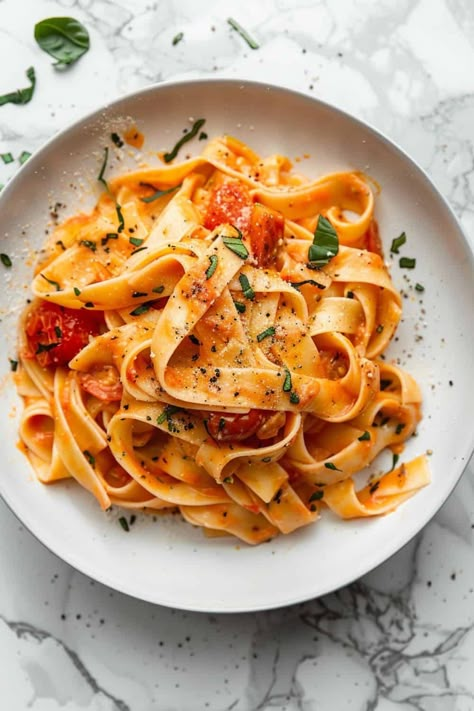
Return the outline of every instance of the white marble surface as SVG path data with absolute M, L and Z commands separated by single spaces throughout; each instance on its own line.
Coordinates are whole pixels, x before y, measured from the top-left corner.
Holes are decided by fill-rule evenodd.
M 81 575 L 46 551 L 0 503 L 0 708 L 10 711 L 80 711 L 216 710 L 359 711 L 471 711 L 474 707 L 474 494 L 472 465 L 444 506 L 428 526 L 396 556 L 353 585 L 322 599 L 276 611 L 234 616 L 185 613 L 149 605 L 115 593 Z M 27 107 L 0 107 L 0 152 L 33 151 L 57 130 L 107 100 L 153 82 L 175 77 L 226 76 L 265 80 L 298 89 L 331 102 L 372 123 L 405 148 L 425 168 L 448 199 L 470 235 L 474 227 L 473 177 L 474 173 L 474 4 L 469 0 L 263 0 L 259 2 L 172 0 L 0 0 L 0 93 L 25 85 L 24 70 L 33 63 L 39 76 L 35 98 Z M 73 15 L 89 28 L 92 49 L 70 70 L 59 74 L 31 39 L 35 21 L 54 15 Z M 254 52 L 225 23 L 228 16 L 236 17 L 261 44 Z M 0 183 L 7 181 L 19 164 L 0 165 Z M 183 31 L 184 39 L 174 47 L 171 38 Z

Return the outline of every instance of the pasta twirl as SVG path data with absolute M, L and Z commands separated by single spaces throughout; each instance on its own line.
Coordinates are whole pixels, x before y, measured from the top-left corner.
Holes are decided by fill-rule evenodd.
M 113 505 L 136 510 L 179 509 L 184 519 L 214 535 L 231 534 L 253 545 L 315 522 L 325 507 L 344 518 L 373 516 L 391 511 L 430 481 L 425 458 L 421 456 L 356 490 L 353 477 L 387 447 L 399 453 L 421 418 L 421 396 L 413 377 L 381 358 L 401 318 L 401 299 L 384 264 L 374 211 L 374 195 L 365 177 L 355 172 L 338 172 L 311 181 L 293 171 L 289 160 L 277 154 L 264 159 L 235 139 L 224 135 L 209 142 L 201 156 L 180 163 L 128 173 L 111 179 L 92 213 L 68 218 L 49 239 L 31 286 L 35 297 L 21 316 L 17 385 L 25 404 L 19 433 L 40 481 L 46 484 L 71 477 L 95 496 L 103 510 Z

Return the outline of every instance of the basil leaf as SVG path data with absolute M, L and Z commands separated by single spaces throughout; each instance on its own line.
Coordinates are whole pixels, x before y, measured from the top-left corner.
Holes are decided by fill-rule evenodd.
M 129 237 L 129 242 L 134 246 L 138 247 L 142 245 L 145 239 L 133 237 Z
M 215 255 L 211 255 L 210 257 L 209 255 L 209 260 L 210 264 L 205 274 L 207 280 L 211 278 L 215 272 L 217 267 L 218 261 L 218 257 Z
M 205 119 L 198 119 L 194 124 L 190 131 L 185 134 L 175 145 L 171 151 L 164 154 L 163 157 L 164 161 L 167 163 L 174 159 L 177 155 L 179 151 L 182 146 L 193 138 L 198 133 L 205 122 Z
M 116 132 L 112 132 L 110 136 L 113 143 L 119 148 L 121 148 L 124 144 L 123 140 L 120 137 Z
M 398 254 L 399 252 L 399 247 L 400 247 L 405 244 L 407 240 L 406 233 L 402 232 L 399 237 L 393 239 L 391 244 L 390 251 L 392 253 Z
M 8 153 L 0 154 L 0 158 L 1 158 L 4 164 L 8 164 L 13 162 L 14 160 L 13 156 L 11 152 L 6 152 Z
M 239 281 L 241 285 L 243 294 L 246 299 L 253 300 L 255 297 L 255 293 L 250 284 L 248 279 L 246 275 L 240 273 L 239 277 Z
M 60 291 L 61 290 L 61 286 L 60 285 L 57 281 L 47 278 L 44 274 L 40 274 L 40 276 L 44 279 L 50 284 L 55 287 L 56 291 Z
M 336 471 L 342 471 L 342 470 L 338 468 L 331 462 L 325 462 L 324 467 L 325 465 L 325 468 Z
M 416 264 L 416 258 L 402 257 L 399 260 L 399 266 L 402 268 L 407 268 L 411 269 L 415 268 Z
M 237 21 L 232 18 L 228 18 L 227 21 L 230 26 L 243 38 L 250 48 L 254 50 L 259 48 L 259 45 L 248 33 Z
M 130 315 L 134 316 L 138 316 L 143 314 L 149 311 L 152 302 L 148 303 L 149 302 L 144 302 L 130 312 Z
M 161 197 L 171 193 L 175 191 L 181 187 L 181 184 L 165 190 L 158 190 L 150 196 L 144 198 L 140 198 L 141 201 L 145 203 L 150 203 Z
M 316 490 L 311 496 L 309 500 L 309 502 L 317 501 L 322 499 L 324 495 L 324 491 L 322 490 Z
M 415 286 L 415 290 L 419 292 L 424 292 L 425 289 L 423 285 L 419 283 L 416 283 Z
M 184 33 L 183 32 L 179 32 L 179 33 L 175 35 L 172 41 L 172 45 L 174 46 L 178 44 L 183 38 L 184 37 Z
M 322 284 L 312 279 L 308 279 L 298 282 L 290 282 L 291 286 L 292 286 L 297 289 L 301 286 L 308 284 L 315 286 L 319 289 L 326 289 L 325 285 Z
M 12 261 L 8 254 L 2 253 L 0 255 L 0 259 L 3 265 L 8 268 L 12 267 Z
M 235 237 L 223 236 L 222 240 L 225 246 L 243 260 L 247 258 L 249 255 L 247 248 L 240 237 Z
M 291 373 L 289 369 L 285 368 L 285 379 L 283 384 L 283 388 L 282 388 L 284 392 L 290 392 L 292 389 L 292 384 Z
M 26 72 L 27 78 L 31 81 L 31 86 L 24 89 L 19 89 L 0 96 L 0 106 L 10 103 L 22 105 L 28 103 L 31 99 L 34 93 L 36 81 L 35 71 L 33 67 L 29 67 Z
M 360 436 L 358 438 L 359 441 L 367 441 L 371 439 L 370 432 L 368 431 L 364 431 L 364 433 Z
M 299 395 L 294 391 L 293 390 L 290 394 L 290 402 L 293 404 L 298 404 L 300 401 Z
M 327 265 L 331 259 L 338 254 L 339 246 L 338 237 L 336 231 L 328 219 L 320 215 L 318 221 L 314 235 L 313 242 L 308 251 L 308 257 L 311 267 L 319 267 Z
M 272 326 L 266 329 L 262 332 L 258 334 L 257 335 L 256 337 L 258 342 L 260 342 L 266 338 L 275 334 L 275 328 Z
M 20 165 L 23 165 L 31 156 L 32 155 L 31 152 L 25 150 L 24 149 L 18 158 Z
M 236 310 L 240 313 L 244 313 L 246 310 L 246 305 L 240 302 L 236 301 L 234 301 L 234 303 Z
M 121 516 L 118 520 L 119 523 L 122 528 L 125 532 L 129 532 L 130 530 L 129 525 L 125 517 L 123 516 Z
M 57 60 L 54 66 L 62 67 L 70 65 L 76 62 L 82 55 L 88 51 L 90 44 L 89 34 L 86 28 L 78 21 L 70 17 L 53 17 L 40 21 L 35 25 L 34 34 L 35 39 L 41 49 Z

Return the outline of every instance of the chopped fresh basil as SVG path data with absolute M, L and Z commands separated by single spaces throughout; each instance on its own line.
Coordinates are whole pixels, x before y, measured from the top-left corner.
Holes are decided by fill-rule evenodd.
M 12 359 L 10 358 L 9 360 L 10 364 L 10 368 L 12 372 L 16 372 L 18 367 L 18 360 Z
M 255 297 L 255 293 L 251 286 L 247 277 L 245 274 L 239 274 L 239 281 L 241 285 L 243 294 L 246 299 L 253 300 Z
M 89 49 L 90 43 L 89 35 L 87 29 L 78 21 L 70 17 L 53 17 L 40 21 L 35 25 L 34 34 L 35 39 L 41 49 L 57 60 L 54 66 L 62 67 L 73 64 Z
M 4 164 L 8 164 L 13 162 L 14 159 L 12 154 L 11 152 L 7 152 L 7 153 L 0 154 L 0 156 Z
M 95 467 L 95 458 L 88 450 L 84 450 L 83 453 L 86 458 L 91 466 L 94 467 Z
M 298 404 L 300 401 L 299 395 L 294 391 L 293 390 L 290 394 L 290 402 L 293 404 Z
M 142 245 L 144 241 L 144 239 L 133 237 L 129 237 L 129 241 L 133 246 L 138 247 Z
M 104 246 L 108 243 L 109 240 L 117 240 L 118 238 L 118 234 L 116 233 L 107 233 L 106 236 L 101 239 L 101 245 Z
M 247 258 L 250 255 L 246 246 L 243 242 L 241 237 L 235 237 L 223 236 L 222 240 L 225 246 L 243 260 Z
M 36 355 L 40 354 L 44 352 L 47 352 L 55 348 L 59 345 L 59 343 L 55 342 L 47 344 L 43 344 L 39 343 L 36 351 L 35 354 Z
M 425 289 L 423 285 L 419 283 L 416 283 L 415 286 L 415 290 L 419 292 L 424 292 Z
M 56 291 L 60 291 L 61 290 L 61 286 L 60 285 L 57 281 L 52 280 L 48 278 L 43 274 L 40 276 L 50 284 L 55 287 Z
M 164 409 L 157 419 L 157 423 L 158 425 L 162 424 L 167 421 L 176 413 L 182 409 L 182 408 L 172 405 L 166 405 Z
M 117 203 L 116 204 L 116 211 L 119 222 L 118 230 L 118 234 L 122 232 L 125 226 L 123 215 L 121 210 L 121 206 Z
M 177 155 L 179 151 L 182 146 L 193 138 L 200 130 L 205 123 L 205 119 L 198 119 L 194 124 L 190 131 L 187 132 L 175 145 L 171 151 L 164 154 L 163 157 L 164 161 L 167 163 L 173 160 Z
M 358 439 L 360 441 L 367 441 L 371 439 L 371 436 L 369 431 L 365 431 Z
M 116 132 L 112 132 L 110 137 L 111 137 L 112 142 L 119 148 L 121 148 L 124 144 L 123 140 L 120 137 Z
M 312 279 L 308 279 L 298 282 L 290 282 L 293 287 L 297 289 L 302 286 L 308 284 L 316 287 L 321 290 L 327 288 L 322 284 Z
M 198 138 L 199 141 L 203 140 L 207 140 L 208 138 L 208 134 L 206 132 L 202 131 L 201 131 Z
M 151 195 L 143 198 L 140 198 L 142 202 L 146 203 L 150 203 L 156 200 L 161 197 L 169 194 L 181 188 L 181 184 L 173 187 L 165 190 L 158 190 Z
M 266 329 L 262 332 L 258 334 L 257 335 L 256 337 L 258 342 L 262 341 L 266 338 L 275 334 L 275 328 L 272 326 Z
M 285 378 L 283 384 L 283 388 L 282 388 L 284 392 L 290 392 L 292 389 L 292 382 L 291 373 L 289 369 L 285 367 Z
M 248 33 L 236 20 L 232 18 L 228 18 L 227 21 L 230 26 L 241 36 L 251 49 L 255 50 L 259 48 L 259 45 Z
M 331 462 L 325 462 L 324 467 L 325 465 L 325 468 L 335 471 L 342 471 L 342 470 L 338 468 Z
M 73 289 L 75 295 L 78 296 L 81 294 L 81 290 L 79 288 L 75 287 Z
M 97 247 L 96 243 L 90 240 L 82 240 L 78 243 L 86 247 L 92 251 L 96 251 Z
M 322 499 L 324 495 L 324 491 L 322 490 L 316 490 L 311 496 L 309 500 L 309 502 L 317 501 Z
M 391 471 L 393 471 L 397 464 L 399 460 L 399 455 L 397 454 L 393 454 L 392 462 L 392 466 L 390 470 Z
M 406 233 L 402 232 L 399 237 L 393 239 L 391 244 L 390 251 L 392 253 L 398 254 L 399 252 L 399 247 L 400 247 L 405 244 L 407 240 Z
M 27 77 L 31 83 L 30 87 L 24 89 L 20 89 L 0 96 L 0 106 L 10 103 L 21 105 L 28 103 L 31 99 L 34 93 L 36 81 L 35 71 L 33 67 L 29 67 L 26 72 Z
M 8 268 L 12 267 L 12 261 L 8 254 L 2 253 L 0 253 L 0 259 L 3 265 Z
M 124 531 L 129 532 L 130 530 L 129 525 L 125 517 L 123 516 L 119 518 L 118 521 L 120 525 Z
M 138 253 L 147 249 L 147 247 L 145 246 L 141 247 L 140 247 L 131 252 L 130 256 L 134 255 Z
M 246 310 L 246 305 L 243 303 L 236 301 L 234 301 L 234 302 L 235 307 L 239 313 L 244 313 Z
M 164 292 L 165 287 L 162 285 L 159 286 L 155 287 L 150 290 L 154 293 L 160 294 Z
M 23 150 L 18 159 L 18 160 L 21 166 L 22 165 L 32 156 L 31 152 L 24 150 Z
M 317 225 L 314 234 L 313 242 L 308 251 L 308 259 L 311 267 L 321 267 L 327 265 L 331 259 L 338 254 L 339 248 L 339 243 L 337 234 L 335 229 L 329 220 L 323 216 L 319 215 Z
M 130 312 L 130 315 L 134 316 L 138 316 L 143 314 L 149 311 L 150 307 L 149 303 L 146 302 L 141 304 L 134 309 Z
M 107 166 L 109 150 L 107 146 L 104 149 L 104 156 L 100 171 L 97 180 L 102 183 L 107 191 L 109 192 L 109 188 L 107 182 L 104 177 L 105 171 Z
M 416 258 L 402 257 L 399 260 L 399 266 L 402 268 L 406 268 L 411 269 L 415 268 L 416 264 Z
M 210 265 L 209 266 L 205 273 L 206 279 L 207 280 L 211 278 L 215 272 L 218 264 L 218 259 L 217 255 L 210 255 L 209 258 Z
M 182 32 L 178 32 L 174 37 L 172 41 L 172 45 L 175 46 L 180 42 L 181 42 L 184 36 L 184 33 Z

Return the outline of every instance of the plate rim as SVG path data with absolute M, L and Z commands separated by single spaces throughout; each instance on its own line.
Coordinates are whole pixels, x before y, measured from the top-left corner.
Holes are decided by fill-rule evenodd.
M 20 168 L 5 186 L 0 195 L 0 210 L 24 172 L 34 171 L 36 165 L 53 144 L 73 130 L 79 130 L 90 122 L 99 120 L 104 112 L 113 112 L 122 102 L 148 96 L 167 88 L 183 88 L 202 85 L 223 85 L 227 88 L 243 88 L 287 94 L 338 115 L 358 128 L 367 131 L 393 151 L 424 181 L 455 226 L 472 270 L 474 266 L 474 252 L 463 226 L 448 201 L 435 184 L 425 169 L 398 144 L 370 123 L 328 102 L 300 91 L 273 83 L 226 77 L 172 79 L 152 84 L 135 91 L 122 93 L 116 98 L 88 112 L 71 122 L 48 138 Z M 434 508 L 429 508 L 410 525 L 410 521 L 405 521 L 404 532 L 397 541 L 395 549 L 387 555 L 385 549 L 377 555 L 376 548 L 369 564 L 361 562 L 352 568 L 349 576 L 340 573 L 337 577 L 339 582 L 319 586 L 317 593 L 301 592 L 276 602 L 226 606 L 225 604 L 209 606 L 184 601 L 178 604 L 172 600 L 157 599 L 153 589 L 140 594 L 130 589 L 125 579 L 118 582 L 112 581 L 99 569 L 92 574 L 81 562 L 77 562 L 73 553 L 69 555 L 58 553 L 42 540 L 41 534 L 30 527 L 31 523 L 20 517 L 0 482 L 0 496 L 17 519 L 47 550 L 82 574 L 101 583 L 110 589 L 133 598 L 153 604 L 192 612 L 234 614 L 276 609 L 323 596 L 350 584 L 389 560 L 417 535 L 437 513 L 449 497 L 468 466 L 474 450 L 474 430 L 469 439 L 466 435 L 464 450 L 459 452 L 455 464 L 456 474 L 452 479 L 447 491 L 437 502 Z

